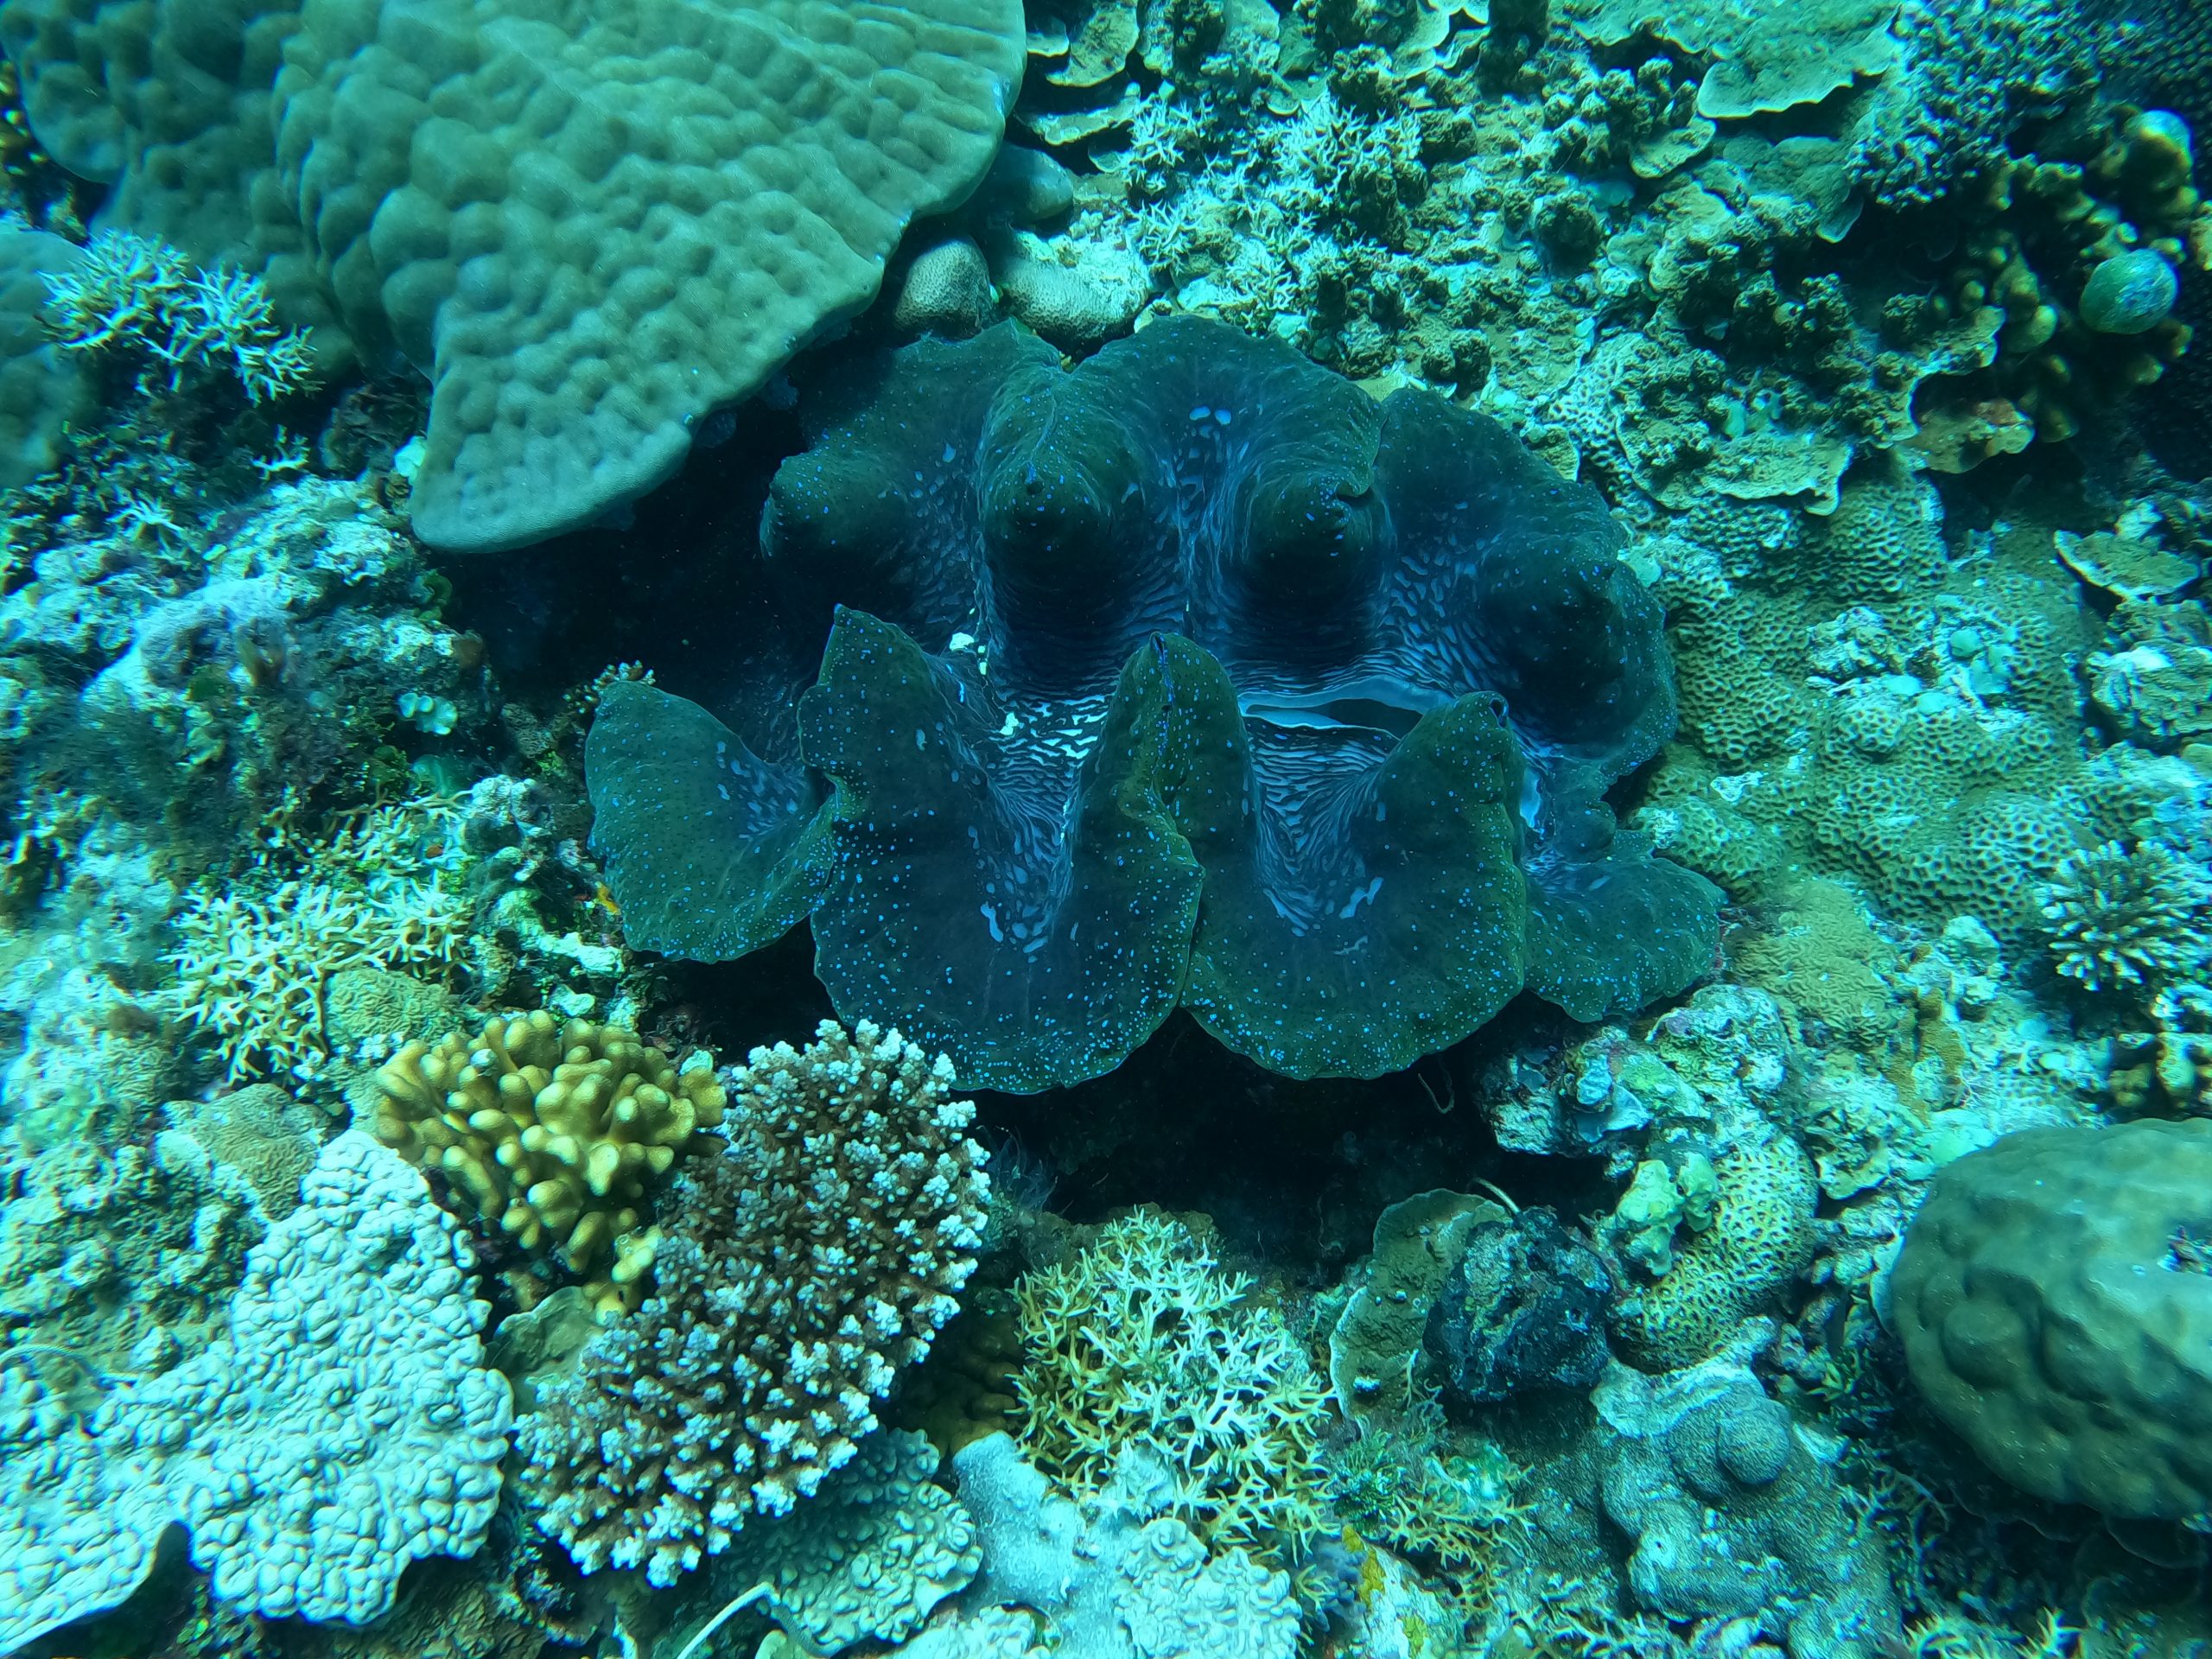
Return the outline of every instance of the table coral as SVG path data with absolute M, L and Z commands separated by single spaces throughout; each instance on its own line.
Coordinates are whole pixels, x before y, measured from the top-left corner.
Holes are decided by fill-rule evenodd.
M 2212 1507 L 2212 1276 L 2207 1274 L 2207 1183 L 2212 1183 L 2212 1123 L 2143 1120 L 2114 1127 L 2024 1130 L 1942 1170 L 1909 1232 L 1890 1281 L 1891 1315 L 1918 1390 L 1994 1471 L 2023 1491 L 2050 1502 L 2081 1503 L 2117 1517 L 2196 1517 Z
M 1880 74 L 1897 61 L 1897 44 L 1888 28 L 1897 10 L 1896 0 L 1822 0 L 1810 7 L 1791 8 L 1783 0 L 1583 0 L 1577 22 L 1599 43 L 1616 47 L 1647 32 L 1693 55 L 1712 60 L 1700 86 L 1697 107 L 1704 116 L 1727 120 L 1818 102 L 1860 77 Z
M 692 422 L 750 393 L 815 334 L 867 303 L 906 220 L 955 204 L 988 167 L 1022 60 L 1022 16 L 1012 0 L 944 0 L 855 15 L 811 0 L 729 0 L 704 11 L 647 0 L 614 8 L 483 1 L 429 26 L 404 5 L 258 0 L 226 13 L 220 29 L 239 49 L 212 60 L 196 48 L 197 14 L 11 0 L 0 19 L 34 130 L 67 168 L 114 186 L 102 222 L 264 276 L 283 322 L 345 334 L 365 359 L 404 354 L 434 381 L 427 443 L 410 508 L 425 537 L 447 546 L 506 547 L 574 526 L 658 482 L 686 453 Z
M 686 1160 L 664 1196 L 653 1295 L 593 1338 L 575 1373 L 544 1385 L 520 1438 L 543 1530 L 561 1539 L 584 1570 L 640 1566 L 659 1585 L 726 1548 L 752 1512 L 782 1515 L 811 1495 L 877 1424 L 873 1408 L 956 1309 L 980 1241 L 987 1185 L 982 1149 L 962 1133 L 973 1119 L 973 1103 L 952 1098 L 952 1067 L 893 1033 L 864 1023 L 850 1033 L 826 1021 L 805 1050 L 756 1048 L 730 1084 L 724 1154 Z
M 894 1015 L 982 1084 L 1030 1091 L 1114 1067 L 1179 1002 L 1227 1045 L 1287 1075 L 1376 1075 L 1458 1040 L 1525 986 L 1587 1019 L 1680 989 L 1710 963 L 1717 895 L 1613 828 L 1605 788 L 1653 751 L 1674 720 L 1655 603 L 1618 559 L 1618 539 L 1594 493 L 1565 483 L 1494 424 L 1410 391 L 1380 404 L 1287 350 L 1196 319 L 1174 319 L 1109 346 L 1068 373 L 1036 342 L 1000 328 L 964 344 L 912 346 L 817 404 L 816 442 L 779 471 L 763 534 L 770 560 L 843 606 L 798 717 L 800 755 L 836 785 L 810 822 L 803 769 L 764 760 L 696 706 L 635 683 L 610 687 L 587 751 L 598 840 L 633 944 L 710 958 L 766 943 L 810 908 L 818 973 L 840 1007 Z
M 456 1033 L 434 1045 L 411 1042 L 378 1071 L 375 1135 L 416 1165 L 439 1170 L 460 1200 L 527 1251 L 557 1251 L 569 1270 L 585 1275 L 588 1291 L 606 1315 L 636 1307 L 648 1288 L 657 1234 L 642 1227 L 641 1203 L 681 1157 L 719 1151 L 725 1091 L 705 1057 L 680 1069 L 629 1031 L 538 1012 L 508 1019 L 494 1018 L 474 1036 Z

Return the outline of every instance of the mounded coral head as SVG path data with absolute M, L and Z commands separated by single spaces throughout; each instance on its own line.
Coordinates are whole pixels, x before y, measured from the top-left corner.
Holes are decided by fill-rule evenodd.
M 2193 1517 L 2212 1509 L 2212 1122 L 2143 1120 L 2114 1127 L 2034 1128 L 2012 1135 L 1942 1169 L 1910 1230 L 1891 1278 L 1891 1317 L 1920 1393 L 1995 1472 L 2044 1501 L 2082 1503 L 2113 1517 Z
M 754 948 L 810 910 L 818 972 L 840 1008 L 895 1017 L 984 1086 L 1033 1090 L 1111 1070 L 1180 1002 L 1226 1045 L 1290 1076 L 1381 1074 L 1459 1039 L 1526 986 L 1586 1020 L 1678 990 L 1707 967 L 1716 934 L 1716 891 L 1615 830 L 1602 792 L 1671 732 L 1675 702 L 1656 604 L 1618 557 L 1621 539 L 1595 493 L 1562 480 L 1497 425 L 1421 392 L 1377 401 L 1281 346 L 1190 317 L 1159 323 L 1065 372 L 1040 342 L 1005 327 L 956 346 L 927 342 L 862 365 L 814 407 L 815 444 L 779 471 L 763 534 L 771 562 L 839 609 L 817 683 L 798 705 L 798 758 L 833 780 L 832 800 L 811 810 L 804 769 L 761 760 L 702 709 L 647 686 L 611 687 L 587 751 L 598 837 L 634 944 L 714 958 Z
M 546 1387 L 521 1436 L 529 1481 L 544 1503 L 540 1522 L 585 1569 L 639 1567 L 662 1585 L 727 1547 L 750 1513 L 785 1514 L 850 1459 L 900 1368 L 923 1357 L 974 1266 L 988 1186 L 982 1148 L 962 1133 L 973 1120 L 973 1103 L 953 1098 L 950 1063 L 865 1021 L 850 1033 L 826 1020 L 805 1050 L 756 1048 L 731 1083 L 725 1154 L 686 1160 L 664 1203 L 654 1294 L 590 1342 L 575 1372 Z
M 574 527 L 651 486 L 680 463 L 699 417 L 748 395 L 816 333 L 868 303 L 908 219 L 955 204 L 988 167 L 1024 58 L 1021 9 L 1012 0 L 926 0 L 858 11 L 822 0 L 519 3 L 480 0 L 427 14 L 409 4 L 240 0 L 220 14 L 7 0 L 0 24 L 34 130 L 66 168 L 113 186 L 104 222 L 167 239 L 195 260 L 240 259 L 267 283 L 279 319 L 376 361 L 397 353 L 433 380 L 426 448 L 411 501 L 417 530 L 440 545 L 507 547 Z
M 606 1314 L 636 1306 L 646 1291 L 657 1235 L 641 1228 L 640 1201 L 683 1154 L 720 1147 L 707 1133 L 721 1124 L 726 1096 L 709 1064 L 678 1068 L 630 1031 L 538 1011 L 511 1019 L 493 1018 L 474 1037 L 456 1033 L 435 1045 L 411 1042 L 377 1072 L 376 1137 L 416 1165 L 436 1168 L 485 1221 L 495 1224 L 526 1251 L 558 1249 L 569 1269 L 587 1274 L 591 1297 Z

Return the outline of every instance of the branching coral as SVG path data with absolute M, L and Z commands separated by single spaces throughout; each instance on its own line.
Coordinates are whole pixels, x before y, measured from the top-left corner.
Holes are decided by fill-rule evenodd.
M 47 276 L 50 315 L 59 340 L 72 351 L 140 348 L 168 369 L 171 391 L 194 366 L 213 367 L 232 374 L 254 404 L 267 402 L 308 388 L 316 377 L 308 337 L 276 322 L 269 295 L 258 276 L 234 269 L 200 269 L 173 246 L 125 231 L 105 228 L 86 245 L 81 260 Z
M 2198 864 L 2156 842 L 2128 847 L 2114 841 L 2067 859 L 2038 892 L 2039 908 L 2048 925 L 2056 972 L 2093 992 L 2143 991 L 2173 976 L 2200 974 L 2212 952 L 2212 880 Z
M 604 1316 L 637 1306 L 649 1286 L 658 1230 L 641 1230 L 641 1202 L 682 1155 L 719 1150 L 721 1142 L 705 1133 L 721 1123 L 725 1092 L 703 1054 L 681 1069 L 629 1031 L 540 1012 L 491 1021 L 474 1037 L 456 1033 L 434 1046 L 411 1042 L 378 1071 L 375 1135 L 413 1163 L 441 1170 L 462 1199 L 528 1251 L 558 1249 L 569 1269 L 585 1275 L 588 1292 Z
M 235 1084 L 275 1074 L 310 1084 L 323 1077 L 333 1055 L 325 1027 L 325 995 L 333 975 L 361 966 L 454 976 L 468 960 L 468 906 L 457 889 L 454 857 L 437 832 L 440 807 L 418 804 L 378 809 L 305 852 L 302 876 L 275 884 L 245 883 L 194 890 L 175 921 L 178 944 L 167 957 L 180 976 L 163 998 L 189 1027 L 212 1038 L 228 1078 Z
M 952 1068 L 896 1034 L 862 1022 L 852 1033 L 825 1021 L 805 1050 L 756 1048 L 730 1084 L 726 1154 L 686 1160 L 663 1203 L 654 1294 L 591 1341 L 576 1371 L 544 1389 L 521 1438 L 545 1531 L 561 1539 L 583 1569 L 640 1566 L 659 1585 L 725 1548 L 752 1511 L 782 1514 L 809 1496 L 877 1424 L 872 1404 L 926 1351 L 975 1264 L 988 1189 L 982 1148 L 964 1135 L 974 1106 L 952 1097 Z
M 1328 1415 L 1328 1395 L 1280 1315 L 1252 1298 L 1252 1280 L 1220 1269 L 1212 1253 L 1179 1221 L 1147 1209 L 1109 1224 L 1074 1259 L 1026 1274 L 1016 1287 L 1020 1332 L 1030 1359 L 1015 1381 L 1026 1415 L 1020 1439 L 1037 1464 L 1079 1493 L 1101 1493 L 1119 1481 L 1160 1482 L 1167 1511 L 1207 1538 L 1297 1559 L 1322 1528 L 1314 1452 Z

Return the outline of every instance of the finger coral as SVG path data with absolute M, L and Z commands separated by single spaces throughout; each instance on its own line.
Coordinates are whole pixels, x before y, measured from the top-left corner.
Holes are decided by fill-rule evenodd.
M 1716 937 L 1716 892 L 1615 829 L 1603 791 L 1669 734 L 1675 706 L 1656 605 L 1618 557 L 1619 537 L 1594 493 L 1564 482 L 1497 426 L 1422 392 L 1376 400 L 1290 351 L 1198 319 L 1173 318 L 1066 372 L 1039 341 L 1002 327 L 958 346 L 925 342 L 866 367 L 820 400 L 814 446 L 779 471 L 763 534 L 772 564 L 839 609 L 816 683 L 798 704 L 798 755 L 771 763 L 696 705 L 638 683 L 610 687 L 587 749 L 598 841 L 633 944 L 709 959 L 755 949 L 810 912 L 818 973 L 841 1010 L 894 1017 L 980 1085 L 1031 1091 L 1110 1071 L 1180 1002 L 1226 1045 L 1288 1076 L 1381 1074 L 1452 1044 L 1527 986 L 1583 1019 L 1638 1007 L 1704 972 Z M 833 780 L 832 799 L 815 806 L 809 766 Z
M 639 1305 L 646 1290 L 658 1233 L 641 1227 L 640 1201 L 683 1155 L 720 1147 L 709 1132 L 721 1123 L 725 1094 L 709 1064 L 678 1067 L 630 1031 L 538 1011 L 512 1019 L 493 1018 L 474 1037 L 456 1033 L 434 1046 L 410 1042 L 377 1073 L 376 1137 L 415 1164 L 437 1169 L 476 1211 L 528 1251 L 558 1249 L 569 1269 L 584 1274 L 591 1300 L 607 1315 Z
M 975 1264 L 988 1190 L 982 1148 L 962 1133 L 973 1120 L 973 1103 L 952 1098 L 952 1067 L 898 1035 L 864 1023 L 851 1033 L 826 1021 L 805 1050 L 756 1048 L 730 1088 L 725 1154 L 687 1160 L 663 1204 L 653 1295 L 593 1338 L 576 1371 L 543 1389 L 521 1433 L 530 1484 L 543 1503 L 540 1522 L 586 1569 L 639 1567 L 662 1585 L 727 1547 L 751 1513 L 785 1514 L 853 1456 L 899 1369 L 924 1355 Z

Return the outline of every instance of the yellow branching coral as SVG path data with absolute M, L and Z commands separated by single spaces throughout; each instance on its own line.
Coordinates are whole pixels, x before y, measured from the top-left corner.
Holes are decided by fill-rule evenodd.
M 411 1162 L 442 1170 L 454 1189 L 526 1250 L 558 1250 L 569 1269 L 586 1275 L 586 1288 L 603 1317 L 634 1307 L 644 1299 L 658 1233 L 643 1225 L 639 1202 L 683 1154 L 715 1142 L 706 1133 L 721 1123 L 726 1096 L 709 1064 L 677 1068 L 664 1052 L 623 1029 L 538 1011 L 512 1019 L 493 1018 L 474 1037 L 455 1033 L 435 1046 L 410 1042 L 380 1069 L 374 1134 Z

